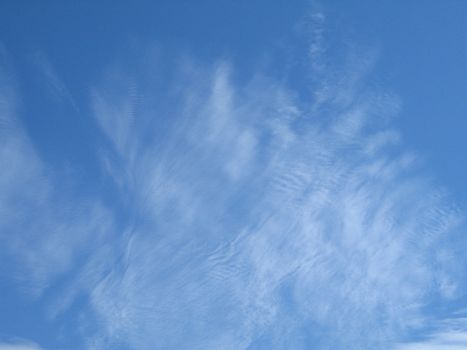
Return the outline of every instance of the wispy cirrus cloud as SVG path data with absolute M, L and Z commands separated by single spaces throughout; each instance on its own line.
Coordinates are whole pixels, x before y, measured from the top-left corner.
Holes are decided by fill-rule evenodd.
M 72 190 L 57 179 L 64 174 L 56 172 L 44 162 L 23 127 L 18 114 L 21 99 L 17 92 L 7 52 L 3 48 L 0 82 L 0 162 L 2 166 L 0 177 L 0 239 L 2 247 L 1 254 L 3 265 L 1 270 L 2 276 L 11 282 L 24 295 L 36 298 L 51 286 L 56 278 L 75 269 L 75 263 L 91 241 L 98 242 L 104 235 L 111 225 L 111 218 L 106 208 L 98 202 L 85 199 L 70 198 Z
M 2 335 L 2 340 L 0 340 L 0 350 L 43 350 L 43 348 L 37 344 L 28 340 L 15 338 L 16 339 L 9 339 L 7 340 L 3 338 L 3 333 Z
M 40 350 L 41 348 L 36 345 L 30 344 L 0 344 L 0 350 Z
M 423 349 L 432 350 L 458 350 L 467 348 L 467 319 L 457 312 L 452 316 L 458 316 L 455 318 L 437 320 L 434 328 L 426 335 L 421 340 L 402 343 L 393 348 L 397 350 L 419 350 Z
M 122 201 L 127 201 L 132 224 L 121 231 L 125 241 L 121 264 L 92 290 L 92 306 L 105 332 L 99 334 L 99 344 L 126 344 L 137 349 L 185 347 L 196 349 L 285 348 L 292 342 L 294 348 L 308 348 L 312 343 L 320 349 L 389 347 L 409 329 L 420 327 L 424 319 L 423 306 L 433 299 L 456 298 L 462 284 L 455 266 L 442 257 L 451 244 L 445 237 L 458 231 L 463 217 L 445 194 L 420 172 L 417 157 L 401 148 L 399 134 L 390 127 L 390 120 L 399 107 L 398 99 L 391 94 L 366 88 L 366 73 L 371 70 L 373 54 L 363 53 L 365 60 L 350 59 L 337 80 L 333 73 L 323 83 L 319 97 L 308 104 L 300 103 L 286 86 L 258 75 L 242 86 L 232 81 L 229 64 L 222 63 L 213 69 L 176 77 L 185 84 L 174 92 L 155 96 L 137 84 L 137 77 L 125 78 L 118 74 L 110 75 L 94 90 L 93 100 L 96 117 L 110 141 L 108 151 L 103 153 L 103 163 L 122 191 Z M 150 101 L 166 98 L 178 102 L 169 112 L 154 108 Z
M 63 102 L 72 106 L 75 110 L 78 108 L 76 102 L 73 97 L 70 91 L 45 52 L 38 50 L 31 56 L 31 61 L 35 66 L 39 74 L 43 85 L 47 90 L 55 99 Z
M 14 283 L 38 298 L 51 287 L 58 297 L 50 303 L 50 317 L 60 317 L 82 295 L 78 322 L 87 348 L 165 349 L 170 348 L 211 349 L 285 348 L 356 349 L 390 348 L 401 343 L 409 330 L 422 329 L 427 317 L 426 304 L 462 297 L 463 279 L 462 261 L 455 249 L 464 218 L 445 192 L 422 172 L 418 156 L 404 149 L 401 137 L 390 121 L 401 107 L 397 96 L 368 85 L 368 77 L 377 55 L 369 49 L 347 55 L 339 69 L 326 65 L 324 42 L 324 14 L 313 15 L 315 40 L 310 43 L 310 75 L 317 75 L 310 100 L 301 100 L 290 86 L 258 73 L 243 84 L 234 79 L 236 69 L 224 60 L 209 68 L 185 62 L 174 66 L 170 83 L 160 83 L 158 61 L 126 62 L 126 69 L 113 68 L 92 88 L 90 102 L 102 139 L 96 147 L 115 201 L 110 203 L 99 198 L 78 199 L 59 187 L 56 173 L 47 167 L 15 117 L 15 92 L 8 80 L 1 83 L 2 110 L 0 163 L 11 165 L 0 176 L 1 193 L 0 226 L 3 258 L 21 271 L 22 279 Z M 446 344 L 451 333 L 443 331 L 434 335 L 430 344 Z M 66 95 L 61 84 L 52 81 L 53 89 Z

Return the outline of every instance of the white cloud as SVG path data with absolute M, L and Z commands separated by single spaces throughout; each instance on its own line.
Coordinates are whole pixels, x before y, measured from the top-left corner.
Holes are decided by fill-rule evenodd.
M 465 318 L 459 317 L 457 318 L 441 321 L 437 329 L 422 340 L 404 343 L 397 345 L 393 350 L 460 350 L 467 349 L 467 319 Z
M 400 140 L 397 132 L 384 126 L 399 106 L 397 99 L 385 93 L 365 91 L 364 80 L 368 67 L 350 65 L 350 72 L 334 84 L 327 83 L 327 98 L 301 110 L 286 87 L 259 76 L 241 87 L 230 81 L 228 65 L 222 64 L 201 78 L 182 76 L 187 88 L 178 91 L 176 108 L 164 113 L 131 102 L 135 90 L 146 96 L 151 92 L 125 87 L 138 78 L 113 80 L 108 94 L 108 82 L 96 87 L 94 103 L 96 116 L 112 143 L 117 156 L 104 152 L 104 163 L 123 189 L 122 198 L 128 199 L 134 219 L 121 267 L 112 271 L 92 292 L 92 302 L 105 330 L 102 341 L 127 343 L 137 349 L 181 347 L 196 349 L 245 349 L 271 329 L 269 348 L 285 348 L 285 330 L 297 323 L 311 325 L 299 335 L 304 343 L 326 339 L 321 348 L 385 348 L 405 330 L 418 325 L 424 316 L 421 307 L 430 296 L 455 293 L 456 275 L 450 263 L 437 257 L 438 248 L 446 244 L 444 236 L 455 231 L 462 219 L 445 194 L 416 172 L 416 157 L 393 147 Z M 172 98 L 164 95 L 153 99 Z
M 7 53 L 3 52 L 0 81 L 0 163 L 2 167 L 0 174 L 0 240 L 2 248 L 1 252 L 4 264 L 1 271 L 2 277 L 11 282 L 14 288 L 31 297 L 38 297 L 53 283 L 54 279 L 73 268 L 77 257 L 88 248 L 89 243 L 98 244 L 111 225 L 110 213 L 97 201 L 69 198 L 67 194 L 70 189 L 60 181 L 63 174 L 55 172 L 44 163 L 28 137 L 16 115 L 17 105 L 21 99 L 16 95 L 15 82 L 7 73 L 11 70 L 7 63 Z
M 23 342 L 19 343 L 18 342 L 14 343 L 0 343 L 0 350 L 41 350 L 42 348 L 37 345 L 33 343 L 27 342 Z
M 40 77 L 44 87 L 46 87 L 47 91 L 51 93 L 54 98 L 58 100 L 70 104 L 74 109 L 78 109 L 76 103 L 71 93 L 52 63 L 44 51 L 39 50 L 34 53 L 32 57 L 32 61 L 37 68 L 40 74 Z
M 92 90 L 92 106 L 104 139 L 99 150 L 103 167 L 118 190 L 119 208 L 91 198 L 87 201 L 67 196 L 56 183 L 54 174 L 43 162 L 14 117 L 14 91 L 8 82 L 1 82 L 1 133 L 0 164 L 10 164 L 0 175 L 0 233 L 2 252 L 17 269 L 8 276 L 25 276 L 16 283 L 37 297 L 66 272 L 72 271 L 49 315 L 53 317 L 67 309 L 79 293 L 86 292 L 90 304 L 82 310 L 88 348 L 101 349 L 124 345 L 136 349 L 180 348 L 201 349 L 245 349 L 262 341 L 265 348 L 287 348 L 292 339 L 296 349 L 319 343 L 320 349 L 369 348 L 390 348 L 409 329 L 418 329 L 426 318 L 422 306 L 434 298 L 455 300 L 463 283 L 456 265 L 459 261 L 449 253 L 456 242 L 445 238 L 460 228 L 462 218 L 445 193 L 417 171 L 417 156 L 397 147 L 401 136 L 387 123 L 400 106 L 398 98 L 384 92 L 366 89 L 366 78 L 375 55 L 371 52 L 361 60 L 352 56 L 338 73 L 315 61 L 312 69 L 323 79 L 310 104 L 299 102 L 285 85 L 258 74 L 245 84 L 234 83 L 228 63 L 222 63 L 212 69 L 180 70 L 175 76 L 175 89 L 154 90 L 150 76 L 128 77 L 114 69 Z M 438 333 L 427 346 L 459 346 L 463 333 Z M 314 61 L 325 55 L 321 28 L 310 52 Z M 321 27 L 324 18 L 319 14 L 315 19 Z M 62 92 L 59 82 L 53 86 Z

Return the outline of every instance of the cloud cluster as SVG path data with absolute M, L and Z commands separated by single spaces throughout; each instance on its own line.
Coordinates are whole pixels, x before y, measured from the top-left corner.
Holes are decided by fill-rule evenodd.
M 55 283 L 56 279 L 76 269 L 76 264 L 88 250 L 90 245 L 102 243 L 102 239 L 110 229 L 113 220 L 106 208 L 97 200 L 78 198 L 73 198 L 69 179 L 60 178 L 66 174 L 55 171 L 44 162 L 22 124 L 20 113 L 21 98 L 17 93 L 13 70 L 9 62 L 8 55 L 4 49 L 1 53 L 0 95 L 0 163 L 2 167 L 0 174 L 0 237 L 2 266 L 0 270 L 2 279 L 11 282 L 20 298 L 38 298 Z
M 38 346 L 30 344 L 0 344 L 0 350 L 40 350 L 40 348 Z
M 444 193 L 419 173 L 415 156 L 398 148 L 399 134 L 386 125 L 398 108 L 398 99 L 388 93 L 365 89 L 365 73 L 371 69 L 371 59 L 360 61 L 350 60 L 348 71 L 337 79 L 327 79 L 311 103 L 303 104 L 295 100 L 293 92 L 278 82 L 259 76 L 244 85 L 232 83 L 229 64 L 224 63 L 198 74 L 181 73 L 177 80 L 187 83 L 183 88 L 152 99 L 174 99 L 178 104 L 168 113 L 148 107 L 151 93 L 133 83 L 138 80 L 111 74 L 93 93 L 96 117 L 109 141 L 109 150 L 103 153 L 103 163 L 131 208 L 131 227 L 125 230 L 126 248 L 120 265 L 93 290 L 92 304 L 106 331 L 100 341 L 127 344 L 137 349 L 189 347 L 193 349 L 286 348 L 293 338 L 294 348 L 307 348 L 313 343 L 324 349 L 385 347 L 423 321 L 422 306 L 431 299 L 455 297 L 457 289 L 455 270 L 443 257 L 446 235 L 457 230 L 462 218 Z
M 400 350 L 459 350 L 467 348 L 467 320 L 465 317 L 465 309 L 464 312 L 456 312 L 456 318 L 444 320 L 439 320 L 436 325 L 434 330 L 429 335 L 418 341 L 407 342 L 396 346 L 395 349 Z
M 168 349 L 173 348 L 206 349 L 309 349 L 365 349 L 388 348 L 401 342 L 409 330 L 422 327 L 426 316 L 425 304 L 458 298 L 464 286 L 458 258 L 452 249 L 463 218 L 444 192 L 423 175 L 417 157 L 401 147 L 399 134 L 390 125 L 399 108 L 398 98 L 368 85 L 366 80 L 375 56 L 372 52 L 349 56 L 343 69 L 331 69 L 324 64 L 323 30 L 317 27 L 310 51 L 311 73 L 319 77 L 310 100 L 302 101 L 291 87 L 259 74 L 244 82 L 235 81 L 233 68 L 224 61 L 208 69 L 184 62 L 171 76 L 173 83 L 160 88 L 158 64 L 145 61 L 143 72 L 112 68 L 91 91 L 91 105 L 102 139 L 95 147 L 113 193 L 114 203 L 97 198 L 76 198 L 61 187 L 60 175 L 48 168 L 16 119 L 14 90 L 8 78 L 0 83 L 0 164 L 8 164 L 0 174 L 0 220 L 1 258 L 14 270 L 4 269 L 16 286 L 37 298 L 52 287 L 58 295 L 49 312 L 54 318 L 70 308 L 79 293 L 86 296 L 78 316 L 83 321 L 80 330 L 88 348 Z M 56 77 L 50 82 L 55 92 L 73 101 L 67 90 Z M 445 331 L 434 336 L 433 344 L 443 344 L 454 337 Z M 323 26 L 324 15 L 314 15 L 315 26 Z

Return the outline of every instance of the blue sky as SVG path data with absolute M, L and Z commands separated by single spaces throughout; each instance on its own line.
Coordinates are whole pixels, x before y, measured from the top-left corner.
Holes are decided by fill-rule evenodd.
M 462 1 L 281 1 L 116 1 L 5 1 L 0 6 L 0 350 L 149 349 L 467 349 L 466 242 L 467 168 L 467 4 Z

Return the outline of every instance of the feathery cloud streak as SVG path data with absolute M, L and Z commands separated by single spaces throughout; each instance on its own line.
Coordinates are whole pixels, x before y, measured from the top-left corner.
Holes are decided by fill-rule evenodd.
M 348 57 L 346 66 L 338 72 L 324 65 L 323 30 L 315 30 L 321 37 L 311 45 L 312 74 L 317 74 L 316 88 L 309 101 L 300 101 L 289 86 L 259 74 L 246 83 L 235 82 L 230 64 L 222 62 L 209 69 L 186 64 L 174 69 L 173 85 L 159 90 L 157 76 L 116 69 L 109 71 L 91 91 L 91 104 L 104 140 L 98 146 L 102 166 L 115 189 L 116 204 L 112 205 L 96 199 L 74 200 L 56 189 L 54 178 L 14 119 L 12 92 L 3 89 L 2 120 L 3 129 L 1 162 L 13 165 L 0 177 L 3 199 L 1 213 L 2 253 L 25 270 L 26 281 L 17 281 L 36 297 L 56 284 L 58 276 L 69 276 L 51 315 L 58 318 L 73 302 L 77 293 L 85 293 L 83 336 L 89 348 L 167 349 L 172 348 L 209 349 L 285 348 L 356 349 L 388 348 L 403 341 L 408 330 L 421 328 L 427 315 L 423 307 L 428 303 L 461 297 L 463 271 L 458 269 L 460 259 L 452 252 L 463 220 L 445 193 L 419 172 L 417 157 L 401 147 L 399 134 L 391 128 L 391 118 L 398 112 L 399 100 L 393 95 L 367 87 L 367 77 L 375 58 L 371 52 Z M 157 72 L 157 63 L 146 62 L 145 72 Z M 317 25 L 323 24 L 323 15 L 315 15 Z
M 455 269 L 445 258 L 446 235 L 456 230 L 462 219 L 444 193 L 417 172 L 417 157 L 394 146 L 399 142 L 399 134 L 385 125 L 398 107 L 397 97 L 365 88 L 365 73 L 371 69 L 370 58 L 362 63 L 350 61 L 349 70 L 336 81 L 328 80 L 313 103 L 304 107 L 294 100 L 292 91 L 277 82 L 258 76 L 245 85 L 235 85 L 229 77 L 230 67 L 223 62 L 211 71 L 180 77 L 186 84 L 176 92 L 177 109 L 164 116 L 144 104 L 151 91 L 139 90 L 127 80 L 113 76 L 93 93 L 95 115 L 111 143 L 112 155 L 103 156 L 103 162 L 121 189 L 124 200 L 129 198 L 133 219 L 121 268 L 117 269 L 93 290 L 92 303 L 107 330 L 102 341 L 122 342 L 139 349 L 189 347 L 194 349 L 285 348 L 294 339 L 294 348 L 306 348 L 315 343 L 320 348 L 371 348 L 387 346 L 424 321 L 422 306 L 433 298 L 452 298 L 459 294 Z

